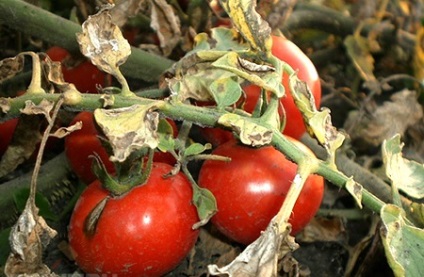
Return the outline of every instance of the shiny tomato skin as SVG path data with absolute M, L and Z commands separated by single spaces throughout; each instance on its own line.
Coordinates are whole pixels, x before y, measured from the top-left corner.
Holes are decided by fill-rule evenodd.
M 64 80 L 69 83 L 73 83 L 80 92 L 85 93 L 97 93 L 97 85 L 103 86 L 106 78 L 106 74 L 101 71 L 94 65 L 90 61 L 86 60 L 76 65 L 75 67 L 69 68 L 64 65 L 64 61 L 70 57 L 70 53 L 65 49 L 57 46 L 53 46 L 46 51 L 46 53 L 53 61 L 57 61 L 62 62 L 62 69 Z
M 178 265 L 193 247 L 198 237 L 198 231 L 191 228 L 198 220 L 196 209 L 192 204 L 192 190 L 187 178 L 180 172 L 176 176 L 164 179 L 163 175 L 169 173 L 172 169 L 171 165 L 160 163 L 154 163 L 151 174 L 146 184 L 134 188 L 123 196 L 109 199 L 98 221 L 95 233 L 91 236 L 85 234 L 83 230 L 84 223 L 89 213 L 108 193 L 101 185 L 99 181 L 93 182 L 82 194 L 75 207 L 69 226 L 69 241 L 72 252 L 79 267 L 87 273 L 119 274 L 116 276 L 160 276 L 170 271 Z
M 96 128 L 93 113 L 87 111 L 83 111 L 76 115 L 70 125 L 72 125 L 79 121 L 82 121 L 82 128 L 71 133 L 65 139 L 65 152 L 71 167 L 74 172 L 84 183 L 89 184 L 97 178 L 92 171 L 93 158 L 91 156 L 95 153 L 100 157 L 108 172 L 113 173 L 114 171 L 114 164 L 109 160 L 109 156 L 106 150 L 103 146 L 99 138 L 99 133 Z
M 224 235 L 237 242 L 244 244 L 249 244 L 259 237 L 261 231 L 265 230 L 269 222 L 278 212 L 284 200 L 296 173 L 297 165 L 289 160 L 281 153 L 271 146 L 267 146 L 260 148 L 252 148 L 237 144 L 234 140 L 221 145 L 214 150 L 213 154 L 226 156 L 231 158 L 231 162 L 225 162 L 209 160 L 205 161 L 200 171 L 198 182 L 200 186 L 208 189 L 215 195 L 217 202 L 218 212 L 212 217 L 211 221 Z M 322 176 L 311 175 L 307 180 L 293 210 L 293 214 L 290 220 L 293 236 L 303 229 L 314 216 L 319 208 L 323 197 L 324 183 Z
M 14 132 L 18 123 L 18 118 L 14 118 L 1 123 L 0 124 L 0 158 L 6 151 L 13 137 Z
M 310 89 L 314 97 L 316 106 L 318 108 L 321 102 L 321 83 L 316 68 L 310 59 L 303 53 L 301 49 L 292 42 L 284 37 L 272 36 L 273 39 L 272 54 L 292 67 L 298 74 L 299 79 L 306 82 Z M 295 104 L 289 88 L 289 75 L 283 73 L 282 80 L 287 95 L 280 100 L 285 110 L 286 116 L 286 125 L 283 133 L 298 140 L 305 133 L 306 129 L 302 116 Z M 243 87 L 243 89 L 247 95 L 246 103 L 244 109 L 249 112 L 252 112 L 260 95 L 260 90 L 259 86 L 250 85 Z

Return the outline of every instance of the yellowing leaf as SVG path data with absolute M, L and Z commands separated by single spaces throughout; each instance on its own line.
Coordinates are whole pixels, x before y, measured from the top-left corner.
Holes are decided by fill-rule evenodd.
M 100 109 L 96 109 L 94 113 L 96 121 L 102 129 L 111 144 L 114 154 L 110 158 L 111 161 L 123 162 L 133 151 L 146 147 L 153 149 L 157 147 L 159 142 L 157 131 L 159 120 L 159 113 L 151 111 L 157 107 L 155 103 L 150 105 L 134 105 L 129 107 L 109 110 Z
M 347 50 L 347 52 L 353 63 L 358 72 L 364 81 L 375 81 L 376 79 L 373 72 L 374 70 L 374 59 L 370 52 L 370 51 L 367 39 L 363 37 L 350 35 L 345 38 L 344 44 Z
M 247 42 L 250 44 L 251 48 L 266 56 L 270 55 L 271 51 L 270 50 L 272 45 L 271 30 L 267 22 L 261 18 L 261 16 L 255 11 L 256 1 L 246 0 L 221 0 L 220 2 L 232 20 L 233 24 Z
M 403 144 L 401 144 L 399 135 L 396 135 L 390 139 L 384 141 L 382 147 L 383 155 L 383 159 L 386 171 L 386 175 L 390 178 L 394 187 L 417 199 L 420 199 L 424 197 L 424 167 L 422 164 L 409 160 L 403 158 L 402 153 Z
M 328 157 L 329 162 L 335 166 L 335 152 L 342 144 L 345 138 L 345 136 L 332 125 L 330 113 L 330 109 L 323 108 L 319 111 L 316 109 L 315 102 L 313 95 L 305 82 L 299 80 L 296 75 L 292 75 L 289 80 L 289 84 L 295 104 L 301 112 L 308 132 L 317 139 L 319 143 L 325 147 L 329 156 Z

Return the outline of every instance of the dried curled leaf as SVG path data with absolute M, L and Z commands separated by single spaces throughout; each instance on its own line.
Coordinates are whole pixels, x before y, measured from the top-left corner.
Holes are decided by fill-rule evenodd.
M 50 134 L 50 136 L 59 138 L 63 138 L 73 132 L 81 129 L 82 127 L 82 121 L 79 121 L 74 124 L 67 127 L 61 127 L 56 130 L 53 134 Z
M 117 26 L 122 27 L 127 22 L 129 18 L 136 16 L 143 8 L 143 4 L 147 1 L 145 0 L 125 0 L 123 1 L 115 1 L 115 5 L 110 11 L 112 18 L 113 21 Z
M 123 36 L 118 26 L 116 26 L 112 20 L 110 13 L 110 5 L 96 14 L 89 17 L 82 25 L 82 33 L 77 33 L 77 39 L 82 53 L 91 60 L 91 62 L 101 70 L 113 75 L 116 77 L 119 66 L 124 64 L 131 52 L 131 48 L 129 43 Z
M 17 56 L 10 58 L 6 58 L 0 61 L 0 84 L 4 81 L 8 79 L 13 78 L 15 75 L 23 70 L 24 62 L 24 56 L 22 55 L 17 55 Z
M 160 46 L 164 55 L 169 56 L 176 45 L 180 42 L 181 36 L 180 23 L 179 19 L 176 15 L 171 5 L 164 0 L 155 0 L 151 1 L 151 5 L 152 3 L 151 12 L 151 25 L 152 29 L 156 31 L 160 42 Z
M 294 241 L 293 237 L 288 236 L 287 232 L 280 233 L 277 223 L 274 218 L 260 237 L 251 244 L 234 260 L 229 264 L 220 268 L 215 265 L 208 265 L 209 274 L 218 275 L 226 274 L 231 277 L 248 277 L 265 276 L 274 277 L 278 276 L 277 271 L 278 258 L 298 248 L 299 247 Z
M 416 93 L 406 89 L 392 95 L 389 102 L 388 100 L 379 106 L 371 106 L 368 110 L 372 111 L 370 114 L 366 113 L 362 113 L 358 111 L 354 111 L 350 113 L 345 123 L 344 128 L 349 134 L 353 142 L 358 142 L 358 145 L 364 145 L 364 147 L 378 147 L 386 139 L 390 138 L 397 134 L 403 135 L 410 126 L 416 125 L 423 116 L 423 110 L 420 104 L 418 103 Z
M 5 266 L 5 272 L 7 276 L 16 276 L 20 274 L 27 276 L 50 276 L 51 273 L 49 268 L 43 264 L 42 259 L 43 248 L 57 235 L 57 232 L 49 227 L 43 218 L 37 214 L 32 207 L 31 201 L 27 201 L 27 204 L 23 212 L 16 223 L 12 228 L 9 240 L 11 247 L 11 252 Z
M 45 99 L 44 99 L 37 105 L 35 104 L 30 100 L 25 101 L 25 106 L 24 108 L 20 110 L 22 114 L 33 115 L 41 114 L 45 116 L 45 117 L 49 123 L 51 122 L 51 118 L 50 114 L 52 110 L 54 107 L 54 103 L 49 101 Z
M 108 139 L 112 147 L 114 155 L 110 157 L 111 161 L 123 162 L 133 151 L 146 147 L 154 149 L 158 146 L 159 140 L 157 131 L 159 120 L 159 113 L 151 111 L 157 107 L 155 103 L 150 105 L 134 105 L 129 107 L 109 110 L 100 109 L 96 109 L 94 113 L 96 121 L 101 128 Z

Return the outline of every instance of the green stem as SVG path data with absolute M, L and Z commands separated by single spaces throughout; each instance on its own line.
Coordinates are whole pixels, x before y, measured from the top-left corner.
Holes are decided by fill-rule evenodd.
M 45 92 L 41 85 L 42 81 L 42 71 L 41 66 L 40 59 L 38 55 L 32 52 L 25 52 L 25 54 L 27 54 L 31 56 L 32 62 L 32 75 L 31 82 L 27 89 L 26 93 L 31 94 L 36 94 L 41 93 L 39 94 L 44 94 Z
M 66 48 L 71 52 L 79 52 L 79 47 L 76 38 L 76 33 L 81 32 L 81 26 L 75 23 L 35 6 L 20 0 L 0 0 L 0 24 L 4 25 L 28 35 L 35 36 L 52 44 Z M 159 80 L 159 76 L 167 69 L 171 67 L 174 62 L 168 59 L 146 52 L 134 47 L 132 47 L 130 56 L 127 61 L 122 67 L 122 73 L 126 76 L 150 82 L 155 82 Z

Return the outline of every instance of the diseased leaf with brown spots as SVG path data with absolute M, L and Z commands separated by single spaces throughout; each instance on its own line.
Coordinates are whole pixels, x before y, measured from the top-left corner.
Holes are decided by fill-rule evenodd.
M 109 11 L 111 7 L 106 7 L 96 14 L 89 17 L 82 25 L 82 33 L 77 33 L 77 39 L 82 53 L 91 60 L 91 62 L 101 70 L 113 75 L 117 77 L 119 71 L 118 67 L 126 61 L 131 52 L 131 48 L 127 40 L 123 36 L 118 26 L 116 26 L 113 22 Z

